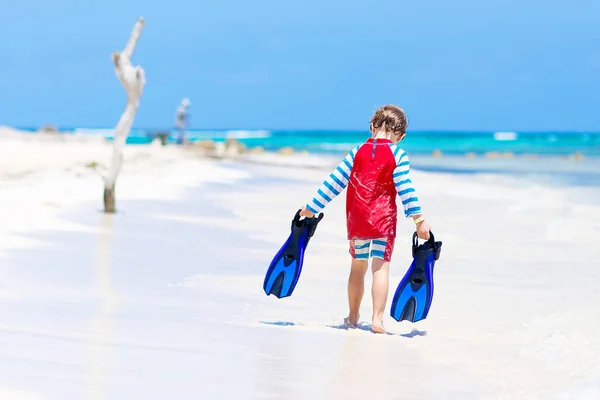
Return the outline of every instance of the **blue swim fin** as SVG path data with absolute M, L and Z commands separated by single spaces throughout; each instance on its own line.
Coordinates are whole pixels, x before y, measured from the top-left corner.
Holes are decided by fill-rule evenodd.
M 268 269 L 264 280 L 263 287 L 264 291 L 268 295 L 272 294 L 279 298 L 286 297 L 291 295 L 298 281 L 302 268 L 306 248 L 310 239 L 313 235 L 319 222 L 325 214 L 321 213 L 318 217 L 300 219 L 299 210 L 292 221 L 290 235 L 284 244 L 274 257 Z
M 392 301 L 390 313 L 392 317 L 397 321 L 407 320 L 413 323 L 422 320 L 426 318 L 432 302 L 434 288 L 433 277 L 433 271 L 435 262 L 439 259 L 442 243 L 441 241 L 436 242 L 431 231 L 429 240 L 418 246 L 418 237 L 416 231 L 413 235 L 413 243 L 412 248 L 413 260 L 407 272 L 399 284 Z

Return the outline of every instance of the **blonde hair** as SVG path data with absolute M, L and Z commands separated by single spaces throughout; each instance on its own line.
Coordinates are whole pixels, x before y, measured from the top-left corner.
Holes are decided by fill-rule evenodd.
M 382 130 L 388 134 L 401 135 L 405 134 L 407 129 L 408 123 L 405 113 L 400 107 L 390 104 L 381 107 L 375 112 L 370 121 L 370 128 L 373 133 L 377 131 Z

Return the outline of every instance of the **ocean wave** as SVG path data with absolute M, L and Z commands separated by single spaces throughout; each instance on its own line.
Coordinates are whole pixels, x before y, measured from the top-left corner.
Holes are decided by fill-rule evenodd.
M 494 135 L 494 139 L 498 141 L 514 141 L 518 139 L 518 134 L 515 132 L 495 132 Z
M 272 136 L 271 132 L 267 130 L 255 130 L 257 131 L 249 130 L 231 130 L 225 132 L 225 137 L 229 138 L 242 139 L 266 138 L 268 138 Z

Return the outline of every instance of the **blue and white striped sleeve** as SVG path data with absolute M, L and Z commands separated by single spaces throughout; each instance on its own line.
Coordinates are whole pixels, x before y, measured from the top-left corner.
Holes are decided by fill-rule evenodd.
M 404 211 L 406 217 L 421 214 L 422 212 L 418 197 L 412 182 L 410 175 L 410 162 L 408 156 L 404 150 L 399 148 L 393 149 L 397 164 L 393 174 L 393 178 L 396 190 L 402 203 Z
M 348 154 L 333 171 L 323 182 L 312 199 L 306 204 L 306 208 L 315 214 L 320 212 L 337 196 L 347 187 L 354 162 L 354 158 L 360 146 L 358 146 L 348 153 Z

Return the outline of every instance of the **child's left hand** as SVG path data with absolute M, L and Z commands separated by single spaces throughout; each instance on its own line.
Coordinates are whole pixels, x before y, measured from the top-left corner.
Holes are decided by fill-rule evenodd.
M 300 212 L 300 216 L 307 217 L 305 218 L 310 218 L 314 217 L 315 214 L 309 210 L 305 207 L 303 207 Z
M 417 226 L 417 236 L 423 240 L 429 240 L 430 236 L 430 227 L 427 223 L 426 221 L 421 221 Z

